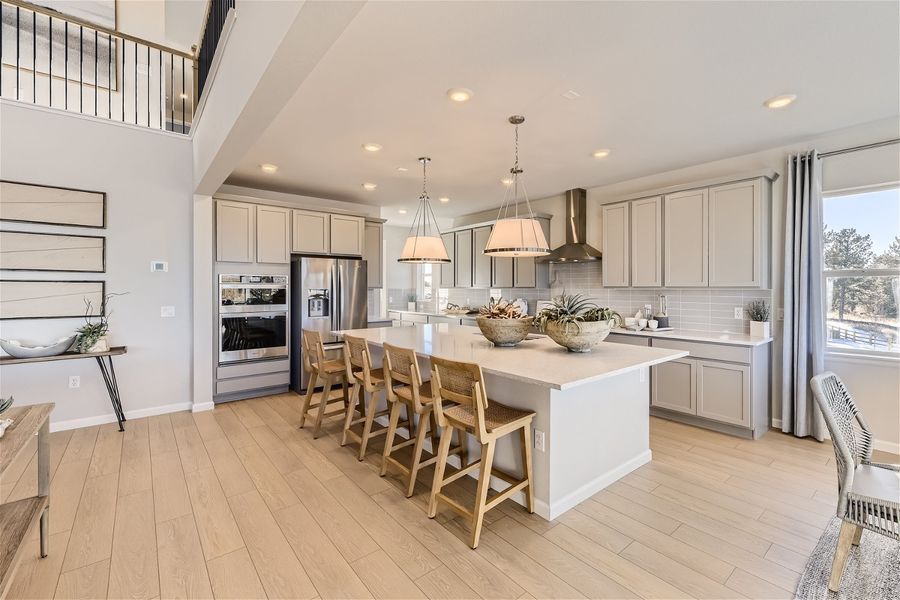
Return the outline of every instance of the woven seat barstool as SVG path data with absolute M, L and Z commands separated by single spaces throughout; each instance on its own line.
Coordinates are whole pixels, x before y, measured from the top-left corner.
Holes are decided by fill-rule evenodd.
M 351 381 L 350 400 L 346 406 L 341 446 L 346 445 L 349 436 L 360 443 L 358 460 L 363 460 L 369 440 L 373 438 L 387 433 L 388 427 L 381 427 L 373 430 L 374 420 L 379 417 L 387 416 L 389 412 L 387 408 L 377 412 L 379 393 L 385 391 L 385 378 L 382 367 L 373 370 L 366 340 L 359 337 L 344 335 L 344 359 L 347 379 Z M 362 434 L 357 434 L 351 427 L 363 423 Z M 360 418 L 353 418 L 359 406 Z
M 527 512 L 534 513 L 534 499 L 531 454 L 531 423 L 536 413 L 506 406 L 488 399 L 481 367 L 477 364 L 454 361 L 432 357 L 432 387 L 434 391 L 434 411 L 442 431 L 434 480 L 429 503 L 429 518 L 436 516 L 439 501 L 443 502 L 456 512 L 471 520 L 471 537 L 470 544 L 473 549 L 478 546 L 484 514 L 521 489 L 525 492 Z M 450 445 L 451 428 L 461 429 L 470 434 L 481 444 L 481 459 L 470 464 L 463 460 L 460 470 L 448 477 L 444 476 Z M 520 479 L 492 466 L 497 439 L 517 432 L 520 436 L 524 477 Z M 468 509 L 441 492 L 443 487 L 475 470 L 480 470 L 473 509 Z M 511 485 L 488 500 L 491 475 Z M 445 406 L 444 401 L 453 402 L 457 405 Z
M 382 458 L 381 475 L 385 476 L 389 464 L 396 467 L 408 476 L 406 496 L 412 497 L 420 468 L 436 463 L 437 457 L 437 428 L 434 416 L 431 382 L 422 382 L 421 374 L 414 350 L 395 346 L 385 343 L 383 365 L 387 384 L 386 388 L 390 409 L 390 420 Z M 411 438 L 395 445 L 394 440 L 399 423 L 401 406 L 406 408 L 407 426 Z M 413 445 L 412 457 L 408 466 L 392 456 L 393 451 Z M 423 461 L 422 456 L 426 433 L 431 434 L 433 456 Z M 462 446 L 458 445 L 450 453 L 457 454 L 463 451 Z M 460 431 L 460 441 L 464 434 Z
M 832 372 L 826 372 L 812 378 L 810 383 L 816 403 L 822 412 L 834 446 L 838 478 L 838 497 L 837 516 L 843 520 L 832 564 L 832 570 L 828 586 L 831 591 L 838 592 L 843 572 L 851 546 L 860 544 L 862 534 L 865 529 L 900 541 L 900 465 L 872 463 L 872 434 L 868 425 L 840 378 Z
M 320 433 L 322 421 L 328 408 L 340 402 L 345 408 L 349 401 L 348 382 L 344 360 L 332 359 L 327 359 L 320 331 L 303 329 L 301 338 L 304 368 L 309 376 L 307 391 L 303 399 L 299 427 L 303 429 L 307 417 L 311 415 L 311 411 L 317 408 L 313 433 L 313 437 L 317 438 Z M 338 399 L 330 399 L 331 385 L 338 380 L 342 381 L 343 397 Z M 317 404 L 311 405 L 312 399 L 316 385 L 319 379 L 324 379 L 323 389 Z

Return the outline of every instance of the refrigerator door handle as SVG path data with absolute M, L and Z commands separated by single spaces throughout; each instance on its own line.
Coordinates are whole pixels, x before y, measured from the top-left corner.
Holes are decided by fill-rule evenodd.
M 333 330 L 341 329 L 342 321 L 341 308 L 341 304 L 343 300 L 342 296 L 341 277 L 341 267 L 339 262 L 335 261 L 333 274 L 334 282 L 334 293 L 333 304 L 334 308 L 333 315 Z

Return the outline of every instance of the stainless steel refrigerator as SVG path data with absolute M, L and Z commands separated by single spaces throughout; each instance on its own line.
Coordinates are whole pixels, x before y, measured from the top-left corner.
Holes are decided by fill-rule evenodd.
M 309 375 L 304 371 L 301 338 L 303 329 L 314 329 L 321 333 L 327 354 L 334 355 L 338 353 L 327 351 L 340 348 L 343 340 L 331 333 L 333 330 L 367 328 L 367 274 L 366 261 L 357 259 L 306 257 L 292 257 L 290 282 L 291 293 L 291 388 L 298 392 L 305 391 Z

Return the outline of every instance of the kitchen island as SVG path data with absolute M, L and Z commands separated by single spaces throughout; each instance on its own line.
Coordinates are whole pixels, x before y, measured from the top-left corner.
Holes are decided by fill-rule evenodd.
M 510 406 L 534 411 L 535 449 L 533 455 L 535 510 L 543 518 L 552 520 L 597 492 L 650 460 L 649 435 L 649 367 L 686 356 L 686 351 L 605 343 L 590 353 L 570 353 L 545 336 L 533 335 L 514 348 L 496 347 L 484 338 L 477 327 L 437 324 L 375 329 L 362 329 L 338 332 L 365 338 L 371 343 L 373 364 L 380 365 L 384 343 L 413 348 L 420 358 L 424 378 L 429 371 L 428 358 L 432 356 L 480 364 L 484 373 L 489 398 Z M 498 442 L 494 462 L 499 469 L 521 472 L 519 440 L 509 436 Z M 501 491 L 508 484 L 492 479 L 492 487 Z M 513 496 L 519 503 L 524 503 L 524 497 Z

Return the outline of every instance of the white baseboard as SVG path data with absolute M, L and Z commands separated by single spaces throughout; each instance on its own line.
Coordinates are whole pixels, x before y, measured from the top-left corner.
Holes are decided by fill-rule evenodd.
M 108 414 L 64 421 L 50 422 L 50 429 L 51 432 L 87 427 L 116 422 L 116 416 L 112 413 Z M 126 411 L 125 415 L 127 419 L 135 419 L 169 413 L 191 410 L 193 405 L 189 402 L 184 402 L 153 407 L 149 408 L 130 411 Z
M 873 447 L 874 449 L 890 453 L 900 455 L 900 443 L 887 440 L 873 439 Z M 772 427 L 781 431 L 783 420 L 772 418 Z M 830 436 L 826 430 L 825 439 L 830 441 Z
M 195 413 L 200 412 L 209 411 L 214 409 L 214 402 L 210 401 L 209 402 L 197 403 L 192 404 L 191 411 Z

